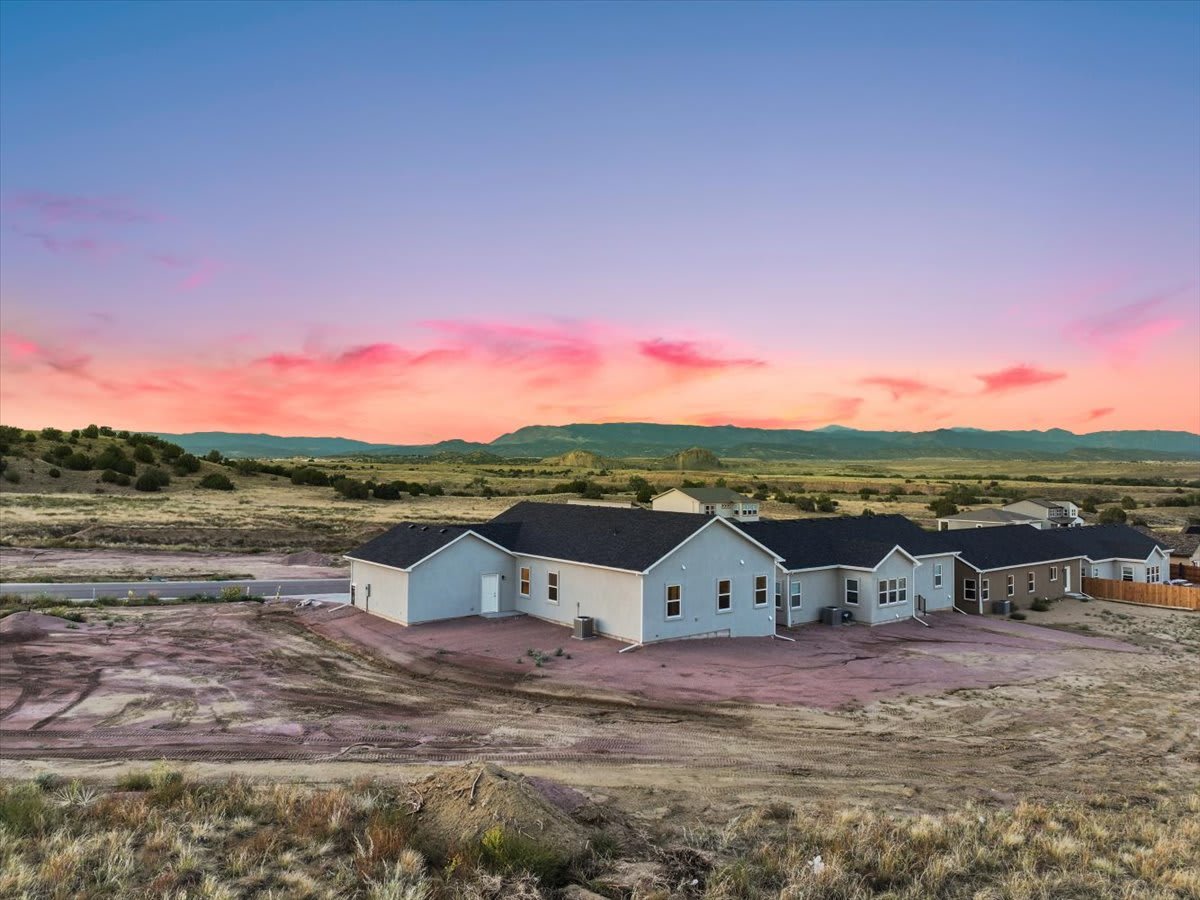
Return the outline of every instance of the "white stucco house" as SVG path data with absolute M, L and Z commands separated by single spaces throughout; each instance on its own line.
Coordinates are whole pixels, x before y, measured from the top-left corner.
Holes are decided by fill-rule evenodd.
M 986 507 L 967 511 L 937 518 L 938 531 L 949 531 L 975 528 L 998 527 L 1017 524 L 1022 524 L 1040 528 L 1043 520 L 1029 515 L 1000 508 Z
M 652 510 L 718 516 L 742 522 L 753 522 L 759 519 L 759 502 L 725 487 L 681 487 L 669 489 L 651 499 Z
M 1156 539 L 1130 526 L 1122 524 L 1113 524 L 1074 529 L 1054 534 L 1055 539 L 1069 547 L 1083 557 L 1085 563 L 1084 574 L 1094 578 L 1153 583 L 1163 583 L 1170 580 L 1170 562 L 1171 548 L 1165 541 Z
M 1053 528 L 1078 527 L 1085 524 L 1079 513 L 1078 507 L 1070 501 L 1051 500 L 1043 498 L 1026 498 L 1005 505 L 1000 509 L 1032 517 L 1040 523 L 1036 526 L 1044 529 Z
M 774 594 L 778 555 L 724 517 L 566 504 L 521 502 L 487 523 L 472 525 L 399 524 L 350 553 L 352 602 L 373 614 L 407 625 L 471 615 L 495 616 L 521 613 L 569 626 L 579 617 L 591 617 L 598 634 L 640 644 L 680 638 L 769 636 L 775 632 Z

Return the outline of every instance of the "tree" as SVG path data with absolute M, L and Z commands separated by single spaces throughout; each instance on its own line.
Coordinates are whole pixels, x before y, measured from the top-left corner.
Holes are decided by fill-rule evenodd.
M 133 461 L 128 458 L 120 447 L 111 444 L 103 448 L 95 459 L 95 468 L 110 470 L 128 475 L 134 474 L 135 468 Z
M 78 471 L 86 471 L 93 468 L 93 459 L 86 454 L 79 452 L 74 452 L 65 457 L 62 461 L 62 465 L 66 468 Z
M 370 495 L 370 490 L 366 483 L 353 479 L 344 477 L 340 477 L 333 482 L 333 487 L 336 492 L 344 498 L 349 499 L 369 499 Z
M 112 483 L 121 486 L 128 486 L 131 482 L 130 475 L 111 469 L 105 469 L 101 475 L 101 481 L 107 483 Z
M 1138 505 L 1137 501 L 1129 495 L 1121 497 L 1120 504 L 1123 509 L 1128 510 L 1136 509 Z
M 958 506 L 948 497 L 943 496 L 936 498 L 926 506 L 939 518 L 956 514 L 959 512 Z
M 1096 505 L 1100 502 L 1100 498 L 1093 494 L 1090 494 L 1084 498 L 1080 505 L 1080 510 L 1088 513 L 1095 514 L 1098 510 Z
M 197 472 L 201 466 L 200 459 L 189 453 L 184 453 L 176 459 L 172 465 L 173 471 L 178 475 L 185 475 Z
M 1117 524 L 1126 522 L 1127 518 L 1127 514 L 1125 510 L 1118 506 L 1115 506 L 1106 508 L 1100 512 L 1098 520 L 1100 524 Z
M 89 424 L 82 432 L 83 436 L 92 439 L 96 438 L 100 435 L 100 430 L 98 426 L 94 424 Z
M 156 460 L 155 456 L 151 447 L 143 443 L 138 443 L 134 448 L 133 457 L 137 462 L 149 464 L 153 464 Z
M 401 489 L 396 482 L 385 484 L 376 485 L 373 491 L 374 499 L 395 501 L 401 499 Z
M 329 484 L 329 479 L 326 473 L 320 469 L 312 466 L 304 466 L 293 470 L 290 477 L 293 484 L 301 485 L 326 486 Z
M 199 480 L 199 487 L 212 490 L 231 491 L 235 489 L 235 485 L 225 474 L 218 472 L 211 472 Z
M 219 463 L 223 461 L 222 455 L 217 449 L 213 449 L 204 457 L 208 462 Z
M 835 511 L 839 506 L 838 502 L 830 498 L 828 495 L 822 494 L 815 499 L 815 504 L 817 512 L 830 513 Z
M 150 468 L 145 471 L 137 480 L 134 484 L 135 490 L 146 492 L 155 492 L 170 484 L 170 477 L 165 471 L 155 468 Z
M 802 495 L 795 498 L 795 504 L 801 511 L 810 512 L 816 512 L 816 504 L 813 498 Z

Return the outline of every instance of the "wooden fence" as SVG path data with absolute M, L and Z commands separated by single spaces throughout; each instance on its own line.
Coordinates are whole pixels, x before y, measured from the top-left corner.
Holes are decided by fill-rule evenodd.
M 1166 584 L 1154 584 L 1084 577 L 1082 586 L 1084 593 L 1096 598 L 1122 601 L 1157 606 L 1193 610 L 1200 610 L 1200 587 L 1174 586 Z
M 1194 583 L 1200 584 L 1200 566 L 1194 566 L 1184 563 L 1171 563 L 1170 568 L 1171 578 L 1188 580 Z

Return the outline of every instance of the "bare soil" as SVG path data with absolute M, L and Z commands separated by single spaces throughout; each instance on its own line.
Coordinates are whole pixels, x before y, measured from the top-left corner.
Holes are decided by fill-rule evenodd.
M 298 610 L 287 602 L 102 611 L 77 629 L 44 623 L 0 644 L 0 776 L 47 771 L 111 775 L 140 760 L 181 759 L 201 775 L 242 771 L 285 779 L 336 780 L 364 775 L 407 782 L 444 763 L 486 760 L 577 788 L 595 802 L 612 800 L 652 821 L 682 811 L 716 820 L 741 804 L 782 799 L 861 803 L 906 810 L 959 808 L 965 799 L 1008 805 L 1025 796 L 1065 797 L 1103 789 L 1134 798 L 1162 790 L 1195 790 L 1200 779 L 1196 709 L 1200 708 L 1200 615 L 1066 600 L 1041 620 L 1053 626 L 942 618 L 918 635 L 885 628 L 801 629 L 798 644 L 760 643 L 722 642 L 685 642 L 616 656 L 612 645 L 571 643 L 572 660 L 555 657 L 541 670 L 476 645 L 448 646 L 453 630 L 410 629 L 410 643 L 382 650 L 328 625 L 364 618 L 353 610 Z M 717 676 L 707 673 L 706 646 Z
M 172 580 L 192 580 L 213 576 L 268 579 L 281 578 L 333 578 L 346 576 L 347 568 L 338 565 L 338 558 L 310 551 L 286 555 L 278 553 L 247 554 L 241 553 L 190 553 L 182 551 L 44 548 L 1 547 L 0 552 L 0 581 L 11 582 L 38 581 L 122 581 L 156 577 Z

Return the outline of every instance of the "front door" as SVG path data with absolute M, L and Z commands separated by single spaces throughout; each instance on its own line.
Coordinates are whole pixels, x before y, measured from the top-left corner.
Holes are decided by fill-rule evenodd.
M 500 578 L 499 574 L 487 574 L 482 576 L 481 587 L 481 614 L 495 613 L 499 612 L 499 586 Z

